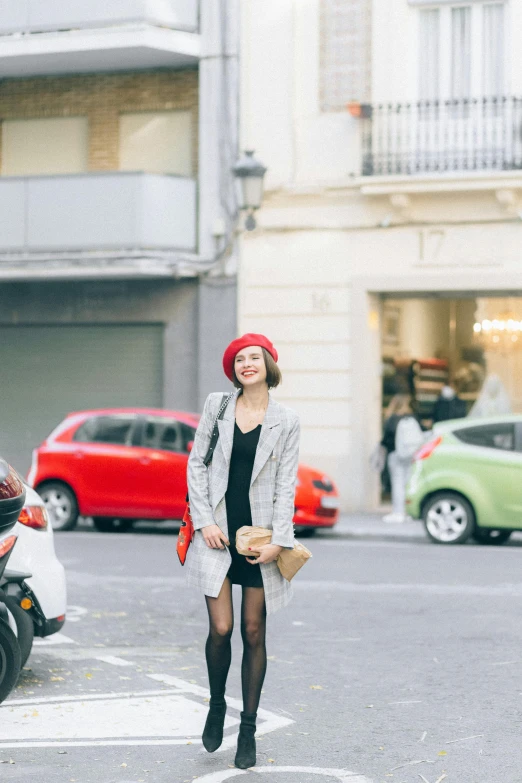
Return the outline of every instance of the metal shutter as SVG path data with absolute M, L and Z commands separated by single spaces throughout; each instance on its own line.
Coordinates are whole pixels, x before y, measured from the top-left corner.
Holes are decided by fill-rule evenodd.
M 0 366 L 1 370 L 0 401 L 0 454 L 7 459 L 20 471 L 26 472 L 31 462 L 31 452 L 70 411 L 92 408 L 124 406 L 146 406 L 161 407 L 163 380 L 163 327 L 159 325 L 122 325 L 48 326 L 0 326 Z

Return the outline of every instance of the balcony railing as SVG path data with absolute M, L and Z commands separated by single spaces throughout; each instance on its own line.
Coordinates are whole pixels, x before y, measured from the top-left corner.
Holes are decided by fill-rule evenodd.
M 363 149 L 362 176 L 389 175 L 409 175 L 450 172 L 518 170 L 522 168 L 522 98 L 504 96 L 487 98 L 423 101 L 407 103 L 362 105 L 359 112 L 363 126 Z
M 144 248 L 194 251 L 196 247 L 196 183 L 193 179 L 173 176 L 128 172 L 99 173 L 49 176 L 0 177 L 0 252 L 33 252 L 132 249 Z
M 116 2 L 100 0 L 4 0 L 0 17 L 0 35 L 18 32 L 37 32 L 104 27 L 134 23 L 148 23 L 179 30 L 195 30 L 198 26 L 199 0 L 120 0 Z

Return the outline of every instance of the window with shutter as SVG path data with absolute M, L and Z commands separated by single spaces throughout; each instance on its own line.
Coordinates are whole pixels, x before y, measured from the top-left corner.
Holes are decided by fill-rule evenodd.
M 320 103 L 323 111 L 333 111 L 344 110 L 349 101 L 369 101 L 371 90 L 371 0 L 321 0 L 320 83 Z

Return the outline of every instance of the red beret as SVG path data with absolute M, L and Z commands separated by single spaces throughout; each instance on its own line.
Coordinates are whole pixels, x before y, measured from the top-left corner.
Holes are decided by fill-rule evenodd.
M 259 346 L 266 349 L 276 363 L 278 360 L 278 353 L 271 341 L 264 335 L 252 333 L 248 333 L 231 342 L 224 352 L 223 359 L 223 368 L 226 376 L 233 382 L 233 375 L 234 361 L 237 354 L 243 349 L 252 346 Z

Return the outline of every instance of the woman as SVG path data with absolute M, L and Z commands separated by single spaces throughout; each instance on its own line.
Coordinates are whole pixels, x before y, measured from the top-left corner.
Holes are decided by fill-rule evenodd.
M 400 422 L 405 419 L 411 419 L 415 422 L 418 433 L 418 443 L 413 445 L 412 452 L 416 451 L 417 447 L 421 445 L 422 437 L 422 431 L 421 426 L 413 412 L 410 394 L 397 394 L 392 399 L 386 411 L 383 436 L 381 444 L 386 450 L 388 455 L 387 460 L 391 484 L 392 506 L 392 513 L 385 515 L 382 521 L 390 523 L 402 523 L 407 520 L 406 509 L 406 488 L 411 468 L 411 455 L 401 455 L 397 449 L 397 434 Z
M 207 399 L 188 463 L 188 484 L 195 534 L 186 561 L 189 584 L 205 593 L 209 622 L 209 633 L 205 648 L 211 696 L 209 709 L 202 740 L 207 751 L 212 752 L 221 746 L 226 709 L 225 689 L 231 658 L 231 637 L 233 626 L 232 583 L 242 586 L 241 631 L 243 643 L 242 682 L 243 705 L 235 765 L 243 770 L 256 763 L 255 731 L 257 711 L 266 668 L 265 628 L 267 615 L 286 605 L 292 596 L 291 585 L 281 575 L 275 561 L 282 549 L 294 547 L 293 518 L 299 444 L 299 420 L 297 414 L 277 403 L 268 393 L 281 382 L 277 351 L 267 338 L 258 334 L 247 334 L 228 345 L 223 358 L 224 372 L 237 389 L 229 401 L 222 419 L 218 421 L 219 440 L 208 469 L 204 463 L 215 421 L 222 402 L 222 394 L 211 394 Z M 272 529 L 272 540 L 249 558 L 240 556 L 234 547 L 237 528 L 252 524 Z

